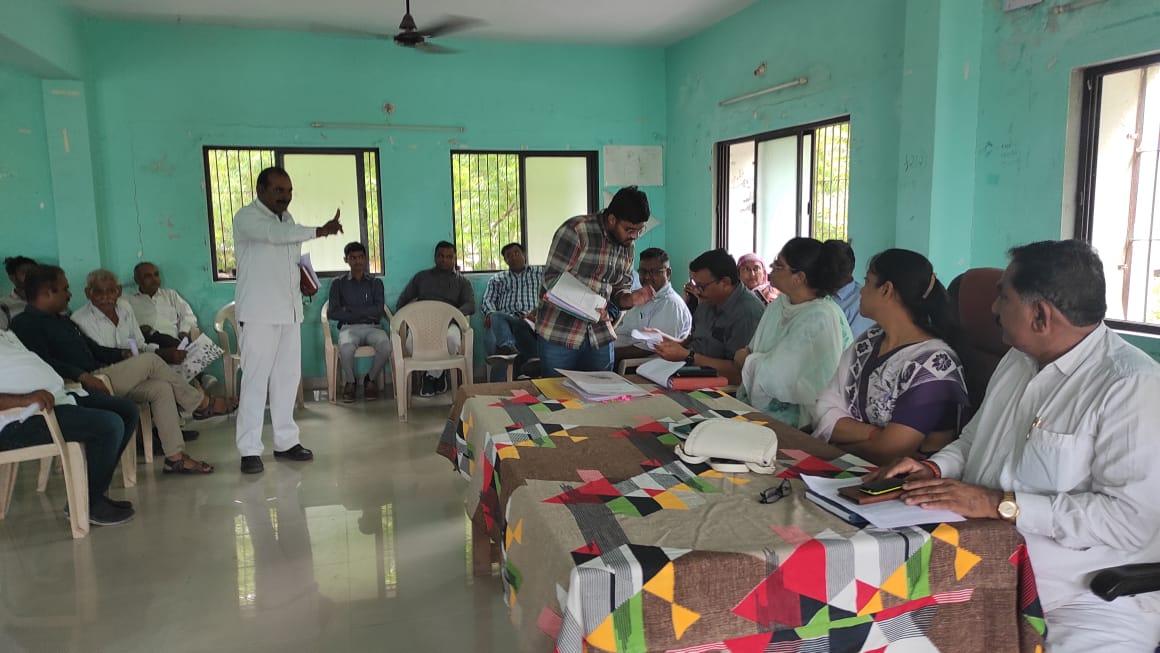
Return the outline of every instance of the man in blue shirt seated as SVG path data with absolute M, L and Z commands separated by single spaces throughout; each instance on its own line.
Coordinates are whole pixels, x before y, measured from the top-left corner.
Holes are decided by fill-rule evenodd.
M 856 261 L 853 249 L 846 241 L 833 239 L 825 242 L 826 246 L 842 254 L 840 258 L 841 263 L 840 276 L 842 285 L 832 298 L 839 304 L 849 323 L 853 337 L 857 339 L 873 325 L 874 321 L 860 314 L 860 293 L 862 286 L 854 280 L 853 275 Z
M 513 242 L 504 246 L 501 252 L 509 269 L 494 276 L 488 281 L 481 307 L 484 314 L 484 325 L 490 336 L 492 348 L 488 361 L 491 365 L 491 381 L 503 381 L 506 375 L 506 367 L 514 361 L 517 371 L 529 359 L 536 355 L 536 337 L 532 327 L 526 320 L 534 312 L 543 291 L 543 266 L 527 266 L 526 252 L 522 244 Z
M 341 398 L 346 404 L 356 400 L 355 353 L 359 346 L 371 346 L 376 350 L 371 369 L 363 380 L 365 401 L 378 400 L 380 390 L 376 382 L 391 357 L 390 335 L 382 328 L 381 321 L 385 314 L 384 288 L 381 280 L 368 274 L 368 260 L 366 247 L 361 242 L 351 242 L 344 247 L 344 260 L 350 268 L 350 272 L 334 279 L 330 287 L 327 319 L 337 321 L 339 330 L 339 359 L 343 384 Z

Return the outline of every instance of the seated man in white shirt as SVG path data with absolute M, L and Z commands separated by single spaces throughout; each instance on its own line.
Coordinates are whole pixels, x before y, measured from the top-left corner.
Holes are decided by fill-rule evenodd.
M 646 357 L 653 354 L 649 351 L 641 348 L 641 343 L 630 335 L 634 329 L 656 329 L 682 342 L 692 330 L 692 315 L 685 301 L 671 286 L 671 271 L 669 255 L 662 249 L 653 247 L 641 252 L 638 272 L 642 283 L 650 285 L 655 291 L 654 297 L 647 303 L 627 310 L 617 326 L 616 359 Z
M 164 347 L 176 347 L 184 338 L 195 339 L 191 334 L 197 329 L 197 319 L 190 305 L 174 290 L 161 287 L 160 272 L 158 266 L 148 261 L 139 263 L 134 267 L 133 274 L 138 290 L 126 297 L 148 342 Z
M 27 304 L 24 298 L 22 289 L 24 278 L 28 271 L 37 266 L 36 260 L 20 255 L 4 259 L 5 272 L 13 286 L 13 290 L 8 296 L 0 297 L 0 330 L 8 329 L 13 318 L 23 311 Z
M 1053 652 L 1154 651 L 1160 639 L 1160 597 L 1157 592 L 1105 602 L 1090 591 L 1089 582 L 1098 570 L 1123 564 L 1160 562 L 1160 467 L 1155 463 L 1160 450 L 1160 365 L 1102 324 L 1106 309 L 1103 267 L 1094 250 L 1080 241 L 1048 241 L 1012 248 L 993 309 L 1002 328 L 1004 340 L 1012 346 L 991 378 L 984 402 L 959 439 L 923 462 L 903 458 L 877 473 L 886 477 L 907 475 L 903 498 L 909 504 L 954 511 L 971 518 L 1004 519 L 1015 525 L 1026 541 L 1047 623 L 1047 649 Z
M 128 302 L 122 298 L 122 287 L 114 274 L 108 270 L 98 269 L 87 274 L 84 292 L 89 302 L 71 315 L 71 319 L 81 328 L 82 332 L 100 346 L 112 348 L 134 350 L 138 352 L 155 352 L 169 364 L 179 364 L 184 361 L 187 352 L 177 349 L 177 342 L 168 343 L 166 347 L 147 342 L 134 311 Z
M 87 474 L 90 509 L 89 520 L 94 525 L 109 526 L 124 523 L 132 519 L 134 512 L 131 502 L 109 499 L 106 494 L 122 452 L 138 425 L 139 413 L 133 401 L 103 394 L 65 393 L 63 379 L 43 360 L 26 349 L 14 333 L 0 329 L 0 411 L 37 405 L 43 409 L 53 409 L 65 440 L 83 443 Z M 0 416 L 0 451 L 49 444 L 51 437 L 46 421 L 41 416 L 33 415 L 22 421 Z

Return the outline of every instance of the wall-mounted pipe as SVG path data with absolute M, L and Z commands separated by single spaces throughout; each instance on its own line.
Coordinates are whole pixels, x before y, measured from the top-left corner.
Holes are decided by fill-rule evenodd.
M 805 77 L 799 77 L 799 78 L 780 84 L 756 91 L 720 101 L 718 106 L 726 106 L 771 93 L 790 88 L 806 85 L 809 79 Z

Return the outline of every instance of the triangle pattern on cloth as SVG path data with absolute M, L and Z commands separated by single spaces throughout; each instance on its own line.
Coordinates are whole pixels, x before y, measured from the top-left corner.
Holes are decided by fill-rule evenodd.
M 694 611 L 674 603 L 671 606 L 671 617 L 674 629 L 674 633 L 677 640 L 680 640 L 688 629 L 691 626 L 700 619 L 701 615 Z
M 672 604 L 675 599 L 675 571 L 673 562 L 670 562 L 665 565 L 649 580 L 643 586 L 643 590 L 652 594 Z

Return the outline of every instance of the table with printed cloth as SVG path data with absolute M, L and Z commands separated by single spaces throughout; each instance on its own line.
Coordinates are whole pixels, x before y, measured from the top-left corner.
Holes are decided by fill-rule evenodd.
M 842 476 L 863 475 L 870 466 L 718 391 L 678 392 L 647 385 L 649 396 L 604 405 L 545 395 L 532 382 L 478 385 L 460 390 L 438 449 L 467 481 L 465 504 L 478 535 L 498 543 L 505 598 L 525 651 L 571 653 L 591 651 L 643 652 L 878 651 L 1041 651 L 1045 626 L 1024 542 L 1014 528 L 1000 521 L 978 520 L 892 530 L 854 527 L 808 501 L 799 474 Z M 779 471 L 775 476 L 719 473 L 708 466 L 683 463 L 672 450 L 698 421 L 717 416 L 773 427 L 779 438 Z M 757 494 L 785 478 L 791 479 L 792 493 L 773 504 L 759 504 Z

